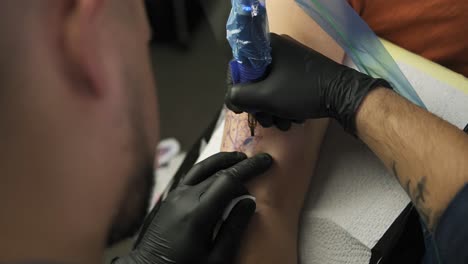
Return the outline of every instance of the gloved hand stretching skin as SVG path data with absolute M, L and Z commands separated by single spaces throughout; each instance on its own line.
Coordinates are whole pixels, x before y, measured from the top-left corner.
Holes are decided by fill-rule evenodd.
M 237 253 L 242 235 L 255 211 L 256 205 L 252 199 L 244 199 L 237 204 L 219 230 L 215 239 L 213 240 L 216 225 L 219 223 L 226 208 L 234 198 L 249 194 L 243 184 L 250 179 L 265 172 L 272 164 L 272 158 L 266 154 L 261 154 L 249 159 L 244 153 L 233 152 L 217 154 L 198 164 L 188 173 L 180 186 L 170 193 L 168 197 L 163 203 L 134 251 L 127 256 L 116 260 L 114 264 L 157 264 L 228 263 L 232 262 Z
M 271 35 L 272 54 L 273 60 L 269 73 L 265 80 L 259 82 L 246 84 L 239 84 L 229 87 L 226 97 L 226 105 L 233 111 L 237 113 L 246 112 L 254 114 L 263 127 L 269 127 L 274 125 L 283 130 L 289 129 L 291 121 L 302 122 L 307 119 L 330 117 L 337 119 L 346 130 L 354 134 L 356 130 L 355 121 L 356 112 L 365 96 L 376 87 L 391 87 L 388 83 L 381 79 L 375 79 L 345 66 L 339 64 L 312 49 L 305 46 L 287 36 Z

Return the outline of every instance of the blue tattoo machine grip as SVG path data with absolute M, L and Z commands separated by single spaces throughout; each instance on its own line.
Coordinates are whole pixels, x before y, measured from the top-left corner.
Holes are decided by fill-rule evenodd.
M 265 75 L 268 65 L 272 62 L 269 34 L 268 21 L 265 3 L 265 0 L 231 0 L 232 6 L 231 12 L 226 26 L 227 32 L 227 39 L 232 49 L 234 59 L 230 62 L 232 79 L 233 83 L 241 83 L 254 82 L 260 80 Z M 249 125 L 253 137 L 255 125 L 255 119 L 249 115 Z

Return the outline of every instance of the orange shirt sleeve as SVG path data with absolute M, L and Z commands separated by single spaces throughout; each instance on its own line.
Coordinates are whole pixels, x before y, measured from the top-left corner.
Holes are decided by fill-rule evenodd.
M 463 75 L 468 76 L 468 0 L 416 0 L 412 1 L 404 0 L 348 0 L 349 3 L 369 25 L 377 35 L 398 45 Z

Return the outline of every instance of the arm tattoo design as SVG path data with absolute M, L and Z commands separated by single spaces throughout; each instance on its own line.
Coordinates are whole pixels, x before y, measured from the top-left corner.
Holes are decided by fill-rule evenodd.
M 433 232 L 441 215 L 441 212 L 432 209 L 427 203 L 427 198 L 430 194 L 426 188 L 427 182 L 427 176 L 422 176 L 414 185 L 411 180 L 412 179 L 408 179 L 404 187 L 406 192 L 407 192 L 422 219 L 426 224 L 428 229 Z M 392 170 L 395 176 L 399 178 L 395 160 L 392 164 Z
M 248 154 L 252 154 L 259 142 L 263 139 L 261 128 L 257 127 L 255 130 L 255 136 L 251 137 L 251 131 L 249 125 L 248 118 L 246 114 L 236 114 L 230 111 L 228 111 L 226 115 L 226 120 L 224 136 L 222 146 L 222 151 L 239 151 L 244 152 Z

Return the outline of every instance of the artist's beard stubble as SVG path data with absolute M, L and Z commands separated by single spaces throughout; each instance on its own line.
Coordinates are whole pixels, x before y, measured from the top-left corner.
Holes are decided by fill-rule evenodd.
M 148 211 L 151 196 L 154 185 L 154 180 L 153 165 L 151 164 L 145 166 L 140 169 L 137 175 L 132 175 L 131 179 L 124 197 L 120 204 L 118 212 L 115 216 L 108 237 L 107 245 L 110 246 L 124 239 L 134 236 L 139 230 Z
M 144 122 L 146 121 L 142 116 L 142 110 L 136 102 L 137 94 L 133 93 L 129 96 L 130 104 L 129 119 L 133 137 L 133 150 L 130 154 L 134 160 L 134 167 L 133 171 L 129 176 L 129 180 L 123 198 L 120 203 L 118 212 L 114 217 L 108 237 L 107 245 L 110 246 L 124 239 L 129 238 L 135 235 L 142 225 L 149 208 L 151 198 L 155 183 L 155 173 L 154 168 L 155 152 L 156 146 L 149 146 L 146 136 Z

